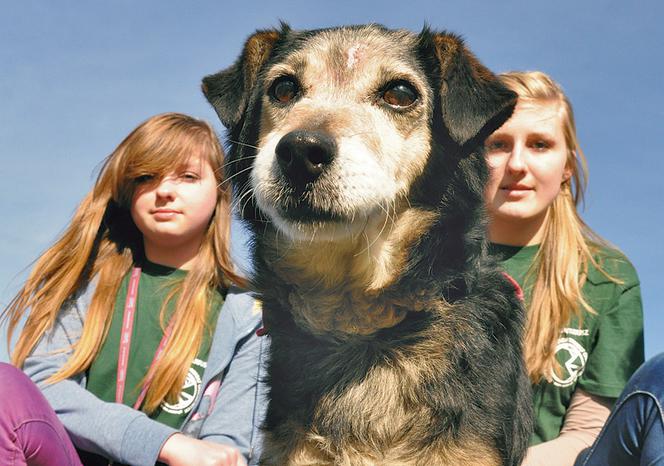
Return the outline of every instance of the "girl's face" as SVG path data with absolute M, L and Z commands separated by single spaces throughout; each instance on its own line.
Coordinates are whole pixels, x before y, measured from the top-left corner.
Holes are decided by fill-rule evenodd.
M 571 171 L 567 166 L 568 149 L 564 137 L 560 104 L 554 101 L 519 101 L 511 118 L 500 128 L 488 138 L 485 144 L 487 149 L 487 160 L 490 170 L 490 179 L 484 195 L 491 218 L 489 232 L 492 241 L 508 244 L 537 244 L 541 239 L 547 210 L 561 190 L 561 184 L 570 177 Z
M 199 157 L 191 157 L 188 162 L 169 173 L 160 180 L 147 176 L 139 182 L 134 192 L 131 204 L 131 215 L 134 222 L 143 235 L 145 250 L 148 259 L 167 265 L 184 268 L 188 256 L 192 261 L 197 253 L 215 209 L 217 201 L 217 181 L 209 162 Z

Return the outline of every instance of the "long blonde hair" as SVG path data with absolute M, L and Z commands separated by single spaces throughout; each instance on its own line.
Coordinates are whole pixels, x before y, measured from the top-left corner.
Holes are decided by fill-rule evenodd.
M 192 156 L 199 156 L 213 167 L 218 187 L 217 204 L 194 264 L 184 279 L 174 286 L 167 301 L 178 295 L 173 316 L 174 328 L 155 373 L 143 407 L 146 412 L 152 412 L 165 400 L 172 403 L 176 401 L 190 366 L 203 340 L 210 304 L 211 290 L 227 288 L 231 282 L 244 286 L 246 281 L 234 273 L 229 251 L 231 189 L 223 180 L 223 153 L 213 129 L 205 122 L 179 113 L 166 113 L 149 118 L 132 131 L 106 160 L 93 188 L 81 202 L 64 234 L 37 260 L 26 282 L 3 313 L 3 318 L 8 320 L 8 342 L 26 313 L 27 318 L 12 355 L 12 363 L 21 367 L 41 337 L 52 328 L 63 304 L 77 295 L 95 276 L 97 284 L 87 314 L 81 336 L 65 366 L 50 378 L 48 382 L 56 382 L 87 370 L 99 351 L 108 331 L 113 314 L 116 296 L 123 278 L 134 264 L 141 261 L 144 255 L 142 237 L 132 220 L 129 212 L 132 197 L 139 178 L 146 175 L 162 177 Z M 162 326 L 166 302 L 161 311 Z
M 516 93 L 520 101 L 554 102 L 559 105 L 567 153 L 566 167 L 571 171 L 571 177 L 562 183 L 560 192 L 547 211 L 543 235 L 540 247 L 527 276 L 534 279 L 529 307 L 524 347 L 526 364 L 532 382 L 537 383 L 543 379 L 551 380 L 552 375 L 561 369 L 555 357 L 556 347 L 561 331 L 575 315 L 581 322 L 583 311 L 594 312 L 583 296 L 582 287 L 585 282 L 589 263 L 602 270 L 593 257 L 596 247 L 603 241 L 583 222 L 576 208 L 583 199 L 588 177 L 587 163 L 578 141 L 572 105 L 558 84 L 545 73 L 536 72 L 511 72 L 500 75 L 500 81 Z

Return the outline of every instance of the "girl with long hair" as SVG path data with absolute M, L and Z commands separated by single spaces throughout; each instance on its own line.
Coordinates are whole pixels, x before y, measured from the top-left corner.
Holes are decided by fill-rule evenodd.
M 257 425 L 261 412 L 259 374 L 263 342 L 256 333 L 261 324 L 260 307 L 242 288 L 246 281 L 234 271 L 229 252 L 231 190 L 223 178 L 223 153 L 213 129 L 206 123 L 183 114 L 169 113 L 152 117 L 133 130 L 107 158 L 95 184 L 79 206 L 62 236 L 36 262 L 29 277 L 3 314 L 8 321 L 9 338 L 24 323 L 12 355 L 12 363 L 30 377 L 31 382 L 16 368 L 3 364 L 0 388 L 0 453 L 22 464 L 79 464 L 77 453 L 86 465 L 99 460 L 139 465 L 168 464 L 243 464 L 257 446 Z
M 490 216 L 489 234 L 492 248 L 506 270 L 521 286 L 524 291 L 527 314 L 524 349 L 526 365 L 533 385 L 533 399 L 536 418 L 532 444 L 524 464 L 571 465 L 580 452 L 592 444 L 609 414 L 612 405 L 644 358 L 642 309 L 639 282 L 635 269 L 625 256 L 593 232 L 581 219 L 577 207 L 583 197 L 587 176 L 586 162 L 578 143 L 571 104 L 558 85 L 546 74 L 539 72 L 514 72 L 501 75 L 501 81 L 518 95 L 517 105 L 511 118 L 486 140 L 487 160 L 491 174 L 486 193 L 487 206 Z

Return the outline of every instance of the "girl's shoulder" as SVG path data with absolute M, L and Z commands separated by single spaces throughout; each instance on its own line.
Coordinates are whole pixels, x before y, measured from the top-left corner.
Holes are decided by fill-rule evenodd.
M 245 327 L 256 328 L 260 326 L 262 322 L 262 309 L 261 302 L 252 295 L 254 294 L 235 286 L 231 286 L 227 291 L 223 306 L 220 315 L 220 319 L 225 318 L 232 318 L 236 326 L 241 328 Z
M 95 276 L 84 282 L 70 297 L 66 299 L 59 313 L 58 320 L 66 319 L 66 318 L 75 311 L 79 318 L 83 318 L 86 314 L 91 302 L 98 284 L 98 276 Z
M 597 266 L 593 264 L 589 264 L 588 271 L 588 280 L 595 284 L 599 284 L 611 282 L 615 283 L 622 288 L 630 288 L 639 284 L 639 280 L 637 272 L 633 264 L 624 253 L 614 246 L 606 244 L 591 243 L 591 247 L 593 258 Z

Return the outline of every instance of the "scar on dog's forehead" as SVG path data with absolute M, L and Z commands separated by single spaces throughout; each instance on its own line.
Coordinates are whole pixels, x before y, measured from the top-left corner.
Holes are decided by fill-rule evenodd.
M 385 31 L 372 27 L 366 28 L 330 30 L 322 31 L 308 40 L 304 46 L 285 58 L 280 67 L 286 66 L 297 74 L 305 74 L 320 79 L 328 79 L 338 83 L 354 81 L 366 74 L 377 76 L 377 69 L 383 71 L 386 67 L 398 70 L 411 70 L 415 62 L 413 52 L 416 41 L 415 35 L 407 31 Z M 275 69 L 269 75 L 277 74 Z
M 362 43 L 358 43 L 348 48 L 347 53 L 346 68 L 350 69 L 360 62 L 365 58 L 368 46 L 367 44 Z

